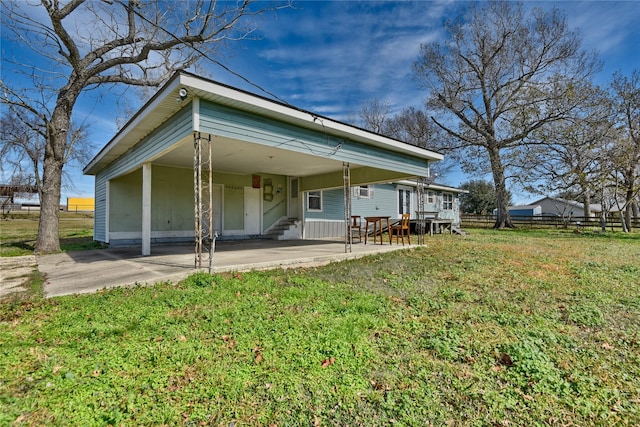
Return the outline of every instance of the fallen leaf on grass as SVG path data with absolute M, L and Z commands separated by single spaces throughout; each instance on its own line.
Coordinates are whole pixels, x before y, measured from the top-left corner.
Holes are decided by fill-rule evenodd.
M 379 390 L 383 390 L 385 389 L 384 385 L 374 380 L 370 380 L 370 382 L 374 389 Z
M 321 367 L 324 368 L 325 368 L 334 364 L 335 363 L 335 359 L 336 358 L 332 357 L 328 359 L 324 359 L 321 364 Z
M 602 344 L 602 348 L 606 350 L 612 350 L 614 347 L 610 344 L 606 342 Z
M 498 361 L 499 364 L 508 367 L 513 366 L 514 363 L 512 359 L 508 354 L 504 353 L 502 353 Z
M 255 354 L 254 363 L 258 364 L 258 363 L 262 362 L 264 358 L 263 357 L 261 352 L 262 350 L 263 349 L 259 347 L 255 347 L 253 350 L 253 351 Z

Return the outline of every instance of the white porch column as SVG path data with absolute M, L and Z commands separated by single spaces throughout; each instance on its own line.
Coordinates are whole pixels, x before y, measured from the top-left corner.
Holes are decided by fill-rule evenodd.
M 110 241 L 110 197 L 110 180 L 107 180 L 105 184 L 105 224 L 104 222 L 105 230 L 105 243 L 109 243 Z
M 151 189 L 152 167 L 151 163 L 148 162 L 143 164 L 142 177 L 142 255 L 147 256 L 151 254 L 150 250 L 151 230 Z

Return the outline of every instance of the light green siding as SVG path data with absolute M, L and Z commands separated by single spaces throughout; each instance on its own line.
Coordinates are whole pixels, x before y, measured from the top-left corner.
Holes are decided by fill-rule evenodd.
M 165 151 L 177 141 L 192 133 L 192 112 L 190 103 L 170 119 L 152 132 L 139 143 L 118 159 L 96 174 L 95 183 L 95 196 L 96 202 L 94 239 L 101 241 L 106 241 L 107 189 L 107 182 L 111 179 L 111 183 L 115 182 L 115 199 L 125 198 L 129 203 L 127 193 L 131 192 L 130 196 L 134 196 L 133 192 L 138 191 L 141 197 L 141 171 L 140 175 L 140 184 L 137 190 L 126 190 L 121 187 L 118 179 L 123 176 L 139 169 L 143 163 Z M 116 228 L 141 230 L 141 217 L 131 210 L 126 214 L 136 218 L 132 225 L 122 225 L 118 223 L 118 214 L 123 207 L 115 203 L 110 203 L 110 208 L 109 217 L 109 232 L 115 231 L 113 222 L 116 218 Z M 114 197 L 112 186 L 109 195 L 110 200 Z M 136 203 L 141 205 L 141 199 Z
M 106 206 L 107 200 L 107 186 L 108 184 L 105 177 L 101 175 L 102 176 L 96 176 L 95 181 L 95 203 L 96 203 L 94 215 L 94 240 L 102 242 L 107 242 L 106 230 L 107 212 Z
M 287 216 L 287 176 L 264 174 L 262 176 L 263 188 L 265 181 L 270 179 L 273 187 L 273 196 L 272 200 L 263 200 L 263 231 L 265 231 L 281 218 Z
M 154 165 L 152 169 L 152 186 L 151 201 L 152 211 L 151 226 L 152 232 L 181 231 L 188 231 L 193 229 L 194 219 L 192 171 L 187 169 L 166 167 Z M 131 173 L 112 180 L 110 186 L 110 232 L 140 232 L 142 225 L 142 173 L 139 169 Z
M 204 132 L 242 140 L 249 142 L 332 159 L 343 162 L 348 162 L 356 165 L 361 164 L 404 173 L 410 176 L 427 176 L 427 160 L 336 137 L 323 133 L 301 128 L 271 119 L 254 115 L 204 101 L 200 101 L 200 130 Z
M 194 224 L 193 170 L 189 169 L 158 166 L 154 165 L 152 169 L 152 231 L 188 231 L 193 230 Z
M 344 208 L 343 193 L 342 189 L 335 189 L 329 190 L 322 191 L 322 212 L 308 210 L 307 201 L 307 194 L 304 192 L 304 198 L 305 218 L 310 219 L 342 220 L 344 220 Z
M 392 221 L 397 220 L 401 217 L 399 210 L 398 188 L 411 191 L 411 219 L 415 220 L 418 207 L 417 194 L 415 187 L 398 184 L 375 184 L 372 198 L 358 198 L 353 188 L 351 197 L 352 207 L 352 215 L 361 216 L 364 224 L 364 218 L 368 216 L 390 216 Z M 323 212 L 308 211 L 305 196 L 305 232 L 307 237 L 313 238 L 339 237 L 344 236 L 344 206 L 342 189 L 323 190 Z M 459 225 L 460 219 L 458 194 L 453 193 L 453 209 L 449 210 L 443 209 L 443 191 L 434 191 L 434 204 L 425 204 L 425 210 L 437 212 L 440 219 L 452 219 L 455 225 Z

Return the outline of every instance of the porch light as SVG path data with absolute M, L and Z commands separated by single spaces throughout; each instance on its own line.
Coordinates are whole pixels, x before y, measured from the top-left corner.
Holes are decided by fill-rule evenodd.
M 181 88 L 178 93 L 179 97 L 175 100 L 178 102 L 184 101 L 187 97 L 188 96 L 188 92 L 186 88 Z

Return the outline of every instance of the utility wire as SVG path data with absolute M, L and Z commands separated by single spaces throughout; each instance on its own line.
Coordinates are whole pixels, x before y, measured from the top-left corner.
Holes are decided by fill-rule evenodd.
M 134 14 L 144 21 L 156 28 L 157 28 L 163 31 L 171 37 L 180 42 L 188 46 L 205 58 L 217 65 L 233 75 L 241 79 L 250 85 L 267 94 L 282 103 L 295 108 L 294 106 L 261 86 L 229 68 L 229 67 L 223 64 L 219 61 L 211 57 L 205 52 L 196 46 L 194 42 L 190 42 L 184 41 L 179 37 L 170 31 L 156 24 L 143 15 L 134 8 L 131 8 Z M 117 2 L 126 10 L 131 9 L 121 1 Z

